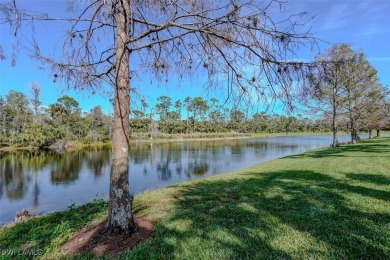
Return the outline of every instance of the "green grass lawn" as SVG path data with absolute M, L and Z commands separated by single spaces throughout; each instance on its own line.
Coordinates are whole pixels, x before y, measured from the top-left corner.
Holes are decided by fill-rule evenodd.
M 116 256 L 120 259 L 323 259 L 390 259 L 390 138 L 378 138 L 352 145 L 321 149 L 264 163 L 232 173 L 180 184 L 163 189 L 148 192 L 134 197 L 134 210 L 137 215 L 149 217 L 155 221 L 155 231 L 152 239 L 127 252 Z M 0 250 L 18 249 L 28 244 L 31 250 L 40 250 L 44 256 L 51 258 L 60 256 L 59 246 L 66 241 L 70 235 L 91 221 L 104 217 L 106 202 L 95 202 L 81 207 L 31 220 L 0 232 Z M 79 255 L 80 260 L 88 255 Z
M 270 137 L 287 136 L 304 136 L 321 135 L 330 135 L 333 133 L 329 132 L 291 132 L 285 133 L 287 132 L 269 133 L 262 132 L 258 133 L 251 133 L 251 137 L 254 138 L 266 138 Z M 341 134 L 343 134 L 342 132 Z

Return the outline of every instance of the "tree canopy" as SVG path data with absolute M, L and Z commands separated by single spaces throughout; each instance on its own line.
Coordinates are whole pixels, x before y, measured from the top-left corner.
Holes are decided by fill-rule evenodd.
M 333 141 L 332 146 L 338 146 L 338 129 L 342 118 L 347 116 L 350 126 L 348 130 L 351 132 L 351 142 L 354 143 L 358 138 L 358 129 L 357 124 L 370 114 L 370 117 L 375 118 L 374 113 L 380 113 L 380 109 L 373 110 L 372 103 L 382 104 L 384 107 L 387 93 L 380 83 L 376 71 L 368 61 L 363 53 L 359 51 L 354 51 L 348 44 L 337 44 L 316 56 L 315 61 L 316 67 L 307 75 L 309 86 L 306 90 L 309 95 L 305 95 L 306 103 L 311 107 L 313 111 L 318 111 L 329 114 L 332 121 Z M 368 124 L 371 130 L 372 126 Z

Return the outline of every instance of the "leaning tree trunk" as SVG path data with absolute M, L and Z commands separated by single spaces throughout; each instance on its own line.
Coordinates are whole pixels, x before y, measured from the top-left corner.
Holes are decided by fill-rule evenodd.
M 116 35 L 116 66 L 115 70 L 116 74 L 115 97 L 114 106 L 114 123 L 112 141 L 112 162 L 110 176 L 110 188 L 108 214 L 107 231 L 110 233 L 132 233 L 135 228 L 131 207 L 129 187 L 129 180 L 128 176 L 129 168 L 129 107 L 130 99 L 129 95 L 130 85 L 129 78 L 130 74 L 129 69 L 129 58 L 130 54 L 125 42 L 128 40 L 130 8 L 128 1 L 118 1 L 118 7 L 116 15 L 117 34 Z

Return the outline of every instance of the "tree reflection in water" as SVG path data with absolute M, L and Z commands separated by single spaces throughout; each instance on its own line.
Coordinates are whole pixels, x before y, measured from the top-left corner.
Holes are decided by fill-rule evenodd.
M 158 174 L 159 179 L 163 180 L 164 181 L 170 180 L 172 176 L 172 172 L 170 168 L 171 160 L 171 156 L 172 150 L 169 148 L 171 148 L 171 144 L 168 148 L 165 148 L 161 149 L 160 155 L 160 159 L 158 163 L 157 164 L 156 170 Z
M 88 169 L 93 173 L 95 179 L 99 177 L 103 174 L 103 169 L 110 164 L 111 158 L 111 154 L 109 149 L 99 149 L 95 148 L 93 149 L 89 149 L 85 150 L 83 156 L 81 156 L 85 158 Z
M 65 184 L 69 184 L 77 180 L 82 164 L 82 156 L 81 152 L 67 152 L 63 154 L 55 154 L 55 161 L 51 168 L 51 183 L 58 185 Z
M 6 156 L 2 156 L 0 163 L 0 186 L 1 184 L 0 194 L 2 199 L 4 191 L 6 196 L 11 200 L 17 200 L 22 199 L 27 191 L 28 184 L 32 179 L 26 174 L 24 174 L 24 168 L 29 157 L 24 153 L 11 153 Z

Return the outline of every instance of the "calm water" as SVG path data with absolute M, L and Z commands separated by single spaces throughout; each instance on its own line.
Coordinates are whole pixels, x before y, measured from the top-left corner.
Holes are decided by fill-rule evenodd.
M 109 149 L 87 149 L 82 151 L 58 153 L 50 151 L 8 153 L 0 154 L 0 225 L 14 220 L 16 212 L 22 209 L 26 209 L 35 214 L 41 214 L 47 212 L 61 210 L 72 204 L 83 204 L 95 198 L 108 198 L 111 153 Z M 331 136 L 310 136 L 292 137 L 279 137 L 236 140 L 184 142 L 173 142 L 161 144 L 132 144 L 130 151 L 130 185 L 131 193 L 135 194 L 150 189 L 154 189 L 170 185 L 179 182 L 220 174 L 284 156 L 301 153 L 310 149 L 327 146 L 331 143 Z M 349 140 L 349 136 L 341 136 L 339 141 L 344 142 Z

